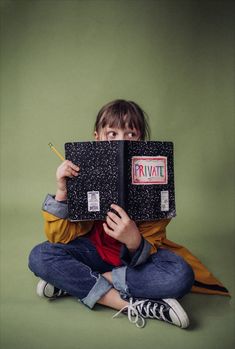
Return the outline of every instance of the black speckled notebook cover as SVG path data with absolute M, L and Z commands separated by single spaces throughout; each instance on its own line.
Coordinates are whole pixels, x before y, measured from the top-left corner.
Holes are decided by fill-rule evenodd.
M 90 220 L 105 220 L 106 215 L 112 203 L 116 203 L 125 209 L 131 219 L 136 221 L 151 220 L 174 217 L 176 215 L 175 204 L 174 175 L 173 152 L 173 142 L 144 141 L 93 141 L 89 142 L 71 142 L 65 144 L 65 157 L 81 168 L 77 177 L 67 179 L 68 201 L 69 218 L 71 221 Z

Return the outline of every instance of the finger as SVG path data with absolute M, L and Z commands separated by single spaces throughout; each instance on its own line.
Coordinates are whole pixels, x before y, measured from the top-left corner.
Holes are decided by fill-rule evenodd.
M 67 160 L 62 164 L 65 168 L 69 169 L 68 168 L 74 169 L 72 170 L 79 171 L 80 169 L 80 167 L 72 163 L 72 161 Z
M 107 215 L 106 220 L 108 227 L 112 229 L 113 231 L 117 226 L 117 224 L 116 223 L 111 220 L 113 219 L 110 219 Z
M 128 215 L 127 214 L 124 209 L 123 209 L 119 206 L 115 204 L 111 204 L 111 208 L 112 208 L 118 212 L 118 214 L 122 217 L 120 218 L 126 219 L 130 219 Z
M 78 176 L 78 172 L 74 171 L 70 169 L 66 170 L 65 169 L 64 175 L 65 177 L 69 177 Z
M 109 211 L 108 210 L 107 215 L 111 220 L 117 224 L 120 222 L 120 217 L 116 216 L 118 215 L 113 212 Z
M 77 171 L 80 169 L 79 166 L 78 166 L 74 164 L 73 163 L 73 162 L 69 160 L 65 160 L 59 167 L 64 168 L 71 168 Z
M 114 237 L 114 233 L 112 229 L 111 231 L 110 227 L 109 229 L 106 223 L 103 223 L 103 228 L 106 234 L 112 237 Z
M 68 162 L 66 159 L 65 161 L 61 163 L 58 167 L 58 171 L 60 169 L 66 168 L 68 164 Z
M 74 176 L 78 176 L 78 172 L 73 170 L 72 169 L 71 174 Z
M 71 167 L 71 164 L 74 164 L 69 160 L 64 160 L 66 161 L 62 162 L 61 167 Z
M 70 166 L 73 170 L 78 171 L 80 170 L 80 167 L 76 165 L 71 162 Z

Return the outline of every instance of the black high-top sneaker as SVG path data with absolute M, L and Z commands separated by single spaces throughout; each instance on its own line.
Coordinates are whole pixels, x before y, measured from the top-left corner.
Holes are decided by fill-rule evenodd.
M 173 324 L 181 328 L 187 328 L 189 325 L 189 321 L 188 317 L 186 313 L 182 307 L 176 299 L 164 299 L 158 300 L 142 299 L 142 300 L 130 298 L 128 305 L 124 307 L 112 317 L 114 318 L 123 312 L 127 314 L 130 322 L 136 324 L 137 327 L 141 328 L 145 326 L 145 319 L 148 318 L 161 320 L 171 324 Z
M 63 291 L 64 290 L 59 289 L 45 281 L 41 279 L 40 280 L 37 285 L 36 293 L 41 297 L 44 297 L 53 300 L 57 298 L 62 297 L 68 295 L 67 292 Z

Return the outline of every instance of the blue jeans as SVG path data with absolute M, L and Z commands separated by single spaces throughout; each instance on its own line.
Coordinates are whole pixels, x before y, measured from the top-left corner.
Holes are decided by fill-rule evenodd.
M 119 267 L 115 267 L 102 260 L 95 247 L 87 237 L 80 237 L 67 244 L 44 242 L 34 247 L 29 256 L 29 267 L 34 274 L 58 288 L 79 299 L 91 309 L 98 300 L 112 288 L 118 290 L 122 298 L 127 299 L 130 297 L 139 298 L 161 299 L 162 298 L 180 298 L 190 291 L 194 281 L 194 274 L 190 266 L 181 257 L 166 249 L 159 248 L 157 252 L 149 256 L 146 262 L 135 267 L 128 267 L 127 265 Z M 101 275 L 108 271 L 112 272 L 112 284 Z

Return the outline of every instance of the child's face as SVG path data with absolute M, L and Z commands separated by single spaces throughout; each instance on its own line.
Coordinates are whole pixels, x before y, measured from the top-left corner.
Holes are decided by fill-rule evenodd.
M 107 126 L 103 128 L 98 132 L 95 131 L 94 136 L 95 136 L 95 140 L 100 141 L 123 140 L 131 140 L 135 141 L 140 140 L 140 131 L 136 129 L 132 129 L 127 126 L 123 129 L 112 127 Z

